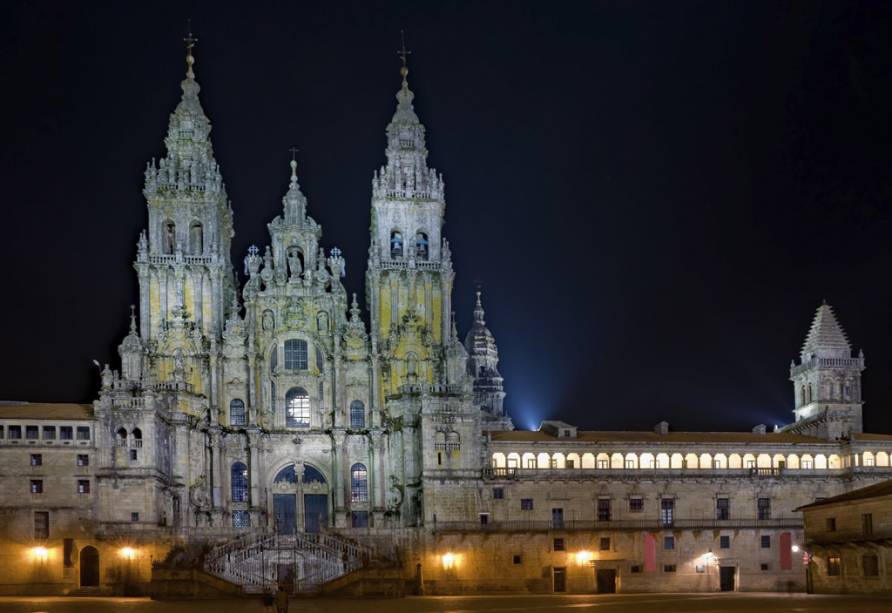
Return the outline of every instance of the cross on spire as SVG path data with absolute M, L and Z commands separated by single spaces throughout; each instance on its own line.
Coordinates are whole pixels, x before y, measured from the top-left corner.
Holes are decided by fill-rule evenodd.
M 288 150 L 292 155 L 292 161 L 296 161 L 296 153 L 300 151 L 299 149 L 293 146 Z
M 404 30 L 401 29 L 401 49 L 396 52 L 401 57 L 402 66 L 400 71 L 404 79 L 408 75 L 408 70 L 407 61 L 408 55 L 411 55 L 412 51 L 406 49 L 405 43 Z
M 193 36 L 191 28 L 191 17 L 187 21 L 187 28 L 188 32 L 186 36 L 183 40 L 186 44 L 187 58 L 186 56 L 187 68 L 187 77 L 193 80 L 195 75 L 193 70 L 193 66 L 195 61 L 192 52 L 192 50 L 199 39 Z

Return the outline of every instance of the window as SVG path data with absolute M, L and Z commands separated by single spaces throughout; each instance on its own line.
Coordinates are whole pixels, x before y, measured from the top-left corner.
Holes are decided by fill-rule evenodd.
M 0 425 L 0 438 L 1 440 L 4 436 L 4 426 L 2 425 Z
M 428 238 L 426 234 L 422 232 L 418 232 L 416 235 L 416 256 L 421 260 L 428 260 L 429 243 Z
M 610 499 L 598 499 L 597 504 L 597 515 L 598 521 L 610 521 L 611 517 L 611 503 Z
M 138 461 L 138 450 L 136 449 L 130 449 L 129 452 L 129 456 L 131 461 Z
M 533 510 L 533 499 L 531 498 L 525 498 L 521 499 L 521 510 Z
M 276 346 L 271 349 L 270 356 L 270 371 L 271 373 L 275 371 L 277 367 L 278 350 Z
M 498 500 L 504 499 L 504 489 L 501 487 L 494 487 L 492 490 L 492 495 L 493 499 L 500 499 Z
M 90 441 L 90 428 L 86 426 L 78 426 L 76 431 L 77 435 L 77 441 Z
M 34 539 L 49 539 L 49 511 L 36 511 L 34 514 Z
M 599 550 L 602 551 L 610 551 L 610 537 L 600 537 Z
M 565 468 L 570 469 L 576 468 L 575 467 L 575 460 L 569 459 L 568 458 L 565 462 Z
M 674 536 L 664 536 L 663 545 L 663 550 L 675 550 L 675 540 Z
M 43 494 L 43 480 L 30 480 L 30 492 L 33 494 Z
M 563 508 L 552 508 L 552 527 L 559 529 L 563 528 L 564 526 Z
M 812 470 L 813 468 L 813 460 L 809 459 L 802 459 L 801 462 L 801 468 L 805 470 Z
M 830 554 L 827 559 L 827 576 L 840 576 L 840 558 L 838 554 Z
M 770 498 L 758 498 L 757 502 L 758 520 L 766 520 L 770 519 Z
M 164 254 L 173 256 L 176 242 L 176 227 L 173 221 L 168 220 L 164 224 L 164 231 L 162 247 L 163 253 Z
M 527 468 L 529 469 L 533 469 L 537 468 L 537 462 L 535 458 L 529 458 L 527 461 Z
M 77 480 L 77 490 L 78 494 L 90 494 L 90 480 Z
M 21 426 L 13 425 L 9 427 L 9 439 L 14 440 L 21 439 L 22 435 Z
M 249 489 L 248 474 L 248 470 L 246 464 L 239 462 L 234 462 L 231 467 L 231 498 L 233 502 L 248 502 L 248 493 Z
M 368 502 L 368 476 L 366 466 L 360 463 L 356 463 L 351 468 L 351 502 Z
M 730 520 L 730 498 L 717 498 L 716 504 L 717 514 L 717 520 Z
M 143 443 L 141 430 L 138 428 L 134 428 L 132 432 L 131 447 L 136 448 L 141 448 Z
M 193 222 L 190 226 L 190 251 L 191 255 L 201 255 L 203 252 L 203 235 L 201 222 Z
M 243 400 L 239 399 L 233 399 L 230 403 L 230 426 L 246 426 L 246 421 L 245 404 Z
M 514 555 L 513 556 L 513 564 L 518 565 L 522 564 L 522 556 L 517 554 L 516 554 Z
M 629 512 L 642 512 L 644 507 L 643 502 L 643 498 L 629 498 Z
M 73 440 L 73 428 L 70 426 L 62 426 L 59 428 L 60 440 Z
M 761 548 L 770 548 L 771 546 L 771 539 L 770 535 L 761 535 L 760 540 Z
M 369 515 L 367 511 L 352 511 L 351 514 L 351 523 L 352 527 L 357 528 L 365 528 L 369 526 Z
M 632 565 L 630 568 L 630 572 L 634 574 L 643 572 L 642 571 L 642 566 L 640 565 Z
M 676 565 L 674 564 L 665 564 L 663 568 L 664 572 L 671 573 L 669 572 L 673 573 L 676 572 Z
M 30 465 L 33 466 L 42 466 L 42 454 L 31 454 L 30 457 Z
M 361 429 L 365 427 L 365 411 L 364 404 L 358 400 L 353 400 L 350 405 L 350 420 L 351 428 L 356 429 Z
M 674 516 L 674 499 L 664 498 L 661 501 L 661 514 L 660 516 L 662 527 L 672 527 Z
M 39 427 L 35 425 L 26 425 L 25 438 L 28 440 L 39 440 Z
M 748 459 L 746 462 L 746 468 L 750 469 L 755 468 L 756 468 L 756 460 L 752 459 Z
M 244 510 L 233 510 L 232 513 L 232 524 L 233 528 L 248 528 L 251 526 L 250 515 L 248 511 Z
M 131 512 L 131 515 L 130 513 L 131 519 L 130 517 L 131 522 L 138 522 L 140 518 L 140 516 L 138 512 Z
M 565 551 L 565 540 L 562 538 L 553 538 L 553 551 Z
M 865 536 L 873 536 L 873 529 L 872 514 L 868 513 L 861 515 L 862 521 L 862 534 Z
M 397 258 L 403 256 L 403 240 L 401 232 L 397 231 L 392 231 L 391 234 L 390 244 L 391 258 Z
M 760 570 L 763 571 L 768 571 L 770 568 L 769 564 L 767 563 L 760 563 Z
M 865 577 L 879 577 L 878 556 L 874 554 L 868 554 L 862 556 L 862 563 L 863 573 Z
M 43 426 L 43 440 L 56 440 L 56 430 L 55 426 Z
M 631 459 L 626 459 L 625 462 L 625 468 L 628 469 L 635 469 L 635 460 Z
M 77 454 L 76 465 L 82 467 L 89 466 L 89 456 L 85 454 Z
M 308 358 L 307 341 L 299 339 L 291 339 L 285 341 L 284 348 L 285 368 L 289 370 L 306 370 L 308 367 Z
M 833 517 L 831 517 L 826 519 L 826 531 L 831 532 L 837 531 L 836 530 L 836 519 Z
M 310 406 L 309 397 L 305 389 L 299 388 L 292 388 L 286 395 L 286 427 L 292 428 L 297 427 L 309 427 L 310 423 Z
M 479 521 L 480 525 L 488 525 L 489 521 L 489 514 L 487 513 L 480 513 L 479 516 Z
M 863 460 L 863 465 L 866 467 L 871 467 L 875 466 L 875 460 L 873 456 L 868 455 L 864 455 Z
M 609 461 L 604 459 L 601 459 L 597 461 L 597 468 L 600 469 L 608 469 L 609 467 Z
M 730 536 L 724 535 L 720 537 L 720 548 L 725 549 L 729 549 L 730 547 Z

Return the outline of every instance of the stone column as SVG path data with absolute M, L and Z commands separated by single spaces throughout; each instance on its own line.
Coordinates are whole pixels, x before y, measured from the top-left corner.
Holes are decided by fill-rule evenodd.
M 386 481 L 387 481 L 385 457 L 383 446 L 383 431 L 379 429 L 375 429 L 370 432 L 371 442 L 370 464 L 375 466 L 374 470 L 375 476 L 374 483 L 374 487 L 370 489 L 370 501 L 375 511 L 383 511 L 385 506 Z
M 219 428 L 213 428 L 209 431 L 210 445 L 211 467 L 211 477 L 209 480 L 211 484 L 211 488 L 212 504 L 215 509 L 222 507 L 223 466 L 222 457 L 222 437 Z
M 251 428 L 247 431 L 249 451 L 249 504 L 250 508 L 258 508 L 262 507 L 260 489 L 260 482 L 261 478 L 259 464 L 261 434 L 259 428 Z
M 332 492 L 334 496 L 334 507 L 336 516 L 342 516 L 345 509 L 345 459 L 344 448 L 346 437 L 346 432 L 342 429 L 336 429 L 332 431 L 332 440 L 333 444 L 332 455 Z

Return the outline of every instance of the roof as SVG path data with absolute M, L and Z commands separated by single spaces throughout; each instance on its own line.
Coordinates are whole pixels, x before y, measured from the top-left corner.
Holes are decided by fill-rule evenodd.
M 853 441 L 892 441 L 892 434 L 885 434 L 863 433 L 854 433 L 850 435 L 850 436 Z
M 851 350 L 849 342 L 832 309 L 828 304 L 824 303 L 817 310 L 801 351 L 802 362 L 807 361 L 812 353 L 822 357 L 851 357 Z
M 76 420 L 93 419 L 93 407 L 89 404 L 63 403 L 38 403 L 16 402 L 14 403 L 0 403 L 0 419 L 29 419 L 46 420 L 50 419 Z
M 832 497 L 797 508 L 796 511 L 840 503 L 867 499 L 886 496 L 892 496 L 892 480 L 888 480 L 873 485 L 851 491 L 847 493 Z
M 828 443 L 823 439 L 785 432 L 759 434 L 750 432 L 672 432 L 665 434 L 647 431 L 578 431 L 575 441 L 588 442 L 644 442 L 653 443 L 666 442 L 670 443 L 693 442 L 716 443 L 763 443 L 767 444 L 782 443 Z M 492 440 L 502 442 L 529 442 L 544 441 L 566 442 L 568 439 L 560 439 L 544 431 L 518 431 L 492 432 Z

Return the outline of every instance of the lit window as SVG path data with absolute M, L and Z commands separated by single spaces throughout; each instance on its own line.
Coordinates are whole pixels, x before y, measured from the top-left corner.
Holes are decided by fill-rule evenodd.
M 233 510 L 232 513 L 232 524 L 234 528 L 248 528 L 251 526 L 250 515 L 248 511 L 242 510 Z
M 308 355 L 307 342 L 299 339 L 291 339 L 285 341 L 284 348 L 285 368 L 289 370 L 306 370 L 308 367 Z
M 828 556 L 827 561 L 827 576 L 840 576 L 840 558 L 838 554 Z
M 808 459 L 804 459 L 801 461 L 801 465 L 802 469 L 807 470 L 812 470 L 813 468 L 813 460 Z
M 239 399 L 233 399 L 230 403 L 230 426 L 242 426 L 246 425 L 245 404 L 243 400 Z
M 368 475 L 366 466 L 360 463 L 356 463 L 351 468 L 351 502 L 368 502 Z
M 292 428 L 299 427 L 309 427 L 310 423 L 310 404 L 309 397 L 305 389 L 299 388 L 292 388 L 286 395 L 286 427 Z
M 600 469 L 608 469 L 609 467 L 609 461 L 607 460 L 602 459 L 597 461 L 597 468 Z
M 531 498 L 525 498 L 521 499 L 521 510 L 533 510 L 533 499 Z
M 77 480 L 77 492 L 80 494 L 86 494 L 90 493 L 90 480 Z
M 350 420 L 351 428 L 356 429 L 361 429 L 365 427 L 365 411 L 364 404 L 358 400 L 351 401 L 350 410 Z
M 76 465 L 81 467 L 89 465 L 89 456 L 85 454 L 77 454 Z
M 33 494 L 43 494 L 43 480 L 30 480 L 30 492 Z
M 233 502 L 248 502 L 248 490 L 249 486 L 248 479 L 248 470 L 246 465 L 241 462 L 235 462 L 231 468 L 231 496 Z
M 41 466 L 42 464 L 42 454 L 31 454 L 30 457 L 30 465 L 33 466 Z

